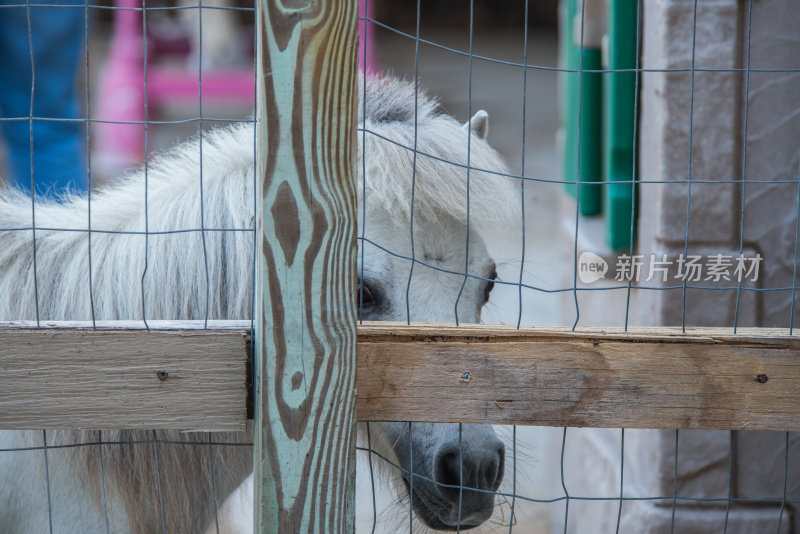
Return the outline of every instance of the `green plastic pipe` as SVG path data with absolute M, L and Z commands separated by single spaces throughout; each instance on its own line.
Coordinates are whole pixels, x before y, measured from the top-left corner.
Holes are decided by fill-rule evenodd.
M 605 185 L 604 206 L 607 242 L 610 248 L 619 251 L 627 251 L 631 249 L 632 224 L 635 225 L 635 155 L 636 72 L 610 72 L 604 74 L 603 87 L 604 100 L 603 111 L 604 162 L 603 175 L 606 181 L 627 183 L 609 183 Z M 637 35 L 637 0 L 608 0 L 607 25 L 608 32 L 607 57 L 607 70 L 636 69 Z

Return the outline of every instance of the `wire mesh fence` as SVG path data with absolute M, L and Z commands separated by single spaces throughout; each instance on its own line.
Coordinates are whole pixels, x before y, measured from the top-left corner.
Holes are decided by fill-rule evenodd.
M 529 62 L 531 26 L 526 23 L 476 38 L 474 17 L 454 30 L 422 33 L 421 5 L 401 29 L 372 16 L 385 62 L 408 41 L 400 72 L 442 87 L 457 86 L 453 94 L 441 89 L 447 109 L 469 117 L 475 108 L 510 108 L 514 118 L 493 126 L 490 139 L 516 168 L 504 175 L 522 183 L 523 242 L 511 254 L 523 267 L 518 276 L 500 271 L 494 293 L 509 284 L 519 298 L 506 298 L 502 312 L 486 307 L 481 314 L 513 324 L 527 323 L 711 326 L 793 326 L 795 196 L 797 180 L 797 152 L 787 145 L 781 169 L 762 167 L 747 157 L 770 143 L 763 136 L 777 135 L 755 109 L 749 80 L 757 74 L 767 84 L 791 83 L 798 66 L 764 52 L 779 45 L 752 27 L 764 27 L 775 5 L 753 15 L 752 4 L 644 3 L 633 14 L 635 65 L 610 66 L 613 43 L 601 43 L 597 35 L 597 5 L 564 2 L 561 29 L 574 43 L 561 43 L 561 60 Z M 556 469 L 527 465 L 528 472 L 540 475 L 521 492 L 513 475 L 513 492 L 499 492 L 500 500 L 511 499 L 515 517 L 528 505 L 542 513 L 530 523 L 509 522 L 512 530 L 673 532 L 792 531 L 786 510 L 791 508 L 790 433 L 775 435 L 734 432 L 599 430 L 567 430 L 537 433 L 526 445 L 547 450 L 543 458 L 561 459 Z M 601 139 L 614 136 L 594 115 L 607 103 L 608 80 L 637 72 L 628 106 L 631 128 L 625 169 L 600 167 Z M 560 73 L 559 96 L 572 109 L 562 111 L 561 125 L 577 131 L 557 133 L 551 124 L 545 150 L 526 144 L 526 136 L 557 107 L 546 91 L 527 92 L 530 85 L 548 83 L 551 96 L 556 93 L 555 73 Z M 785 196 L 763 202 L 781 211 L 784 245 L 767 245 L 766 234 L 746 231 L 766 214 L 752 202 L 757 195 Z M 629 190 L 626 227 L 621 245 L 611 246 L 612 223 L 619 223 L 619 200 L 612 199 L 614 185 Z M 536 171 L 527 171 L 525 153 L 556 152 L 555 138 L 566 161 L 536 162 Z M 603 181 L 602 216 L 584 217 L 584 208 L 601 189 L 594 180 Z M 780 129 L 798 127 L 790 117 L 796 104 L 783 100 L 772 112 L 785 118 Z M 773 459 L 769 473 L 749 470 L 758 449 Z M 765 249 L 782 258 L 787 270 L 767 274 Z M 475 50 L 500 48 L 498 41 L 518 46 L 515 58 Z M 503 7 L 508 20 L 526 19 L 521 3 Z M 562 187 L 566 182 L 576 200 L 564 207 Z M 525 256 L 538 253 L 544 266 L 530 265 Z M 541 307 L 547 311 L 525 309 L 526 297 Z M 471 4 L 463 9 L 473 15 L 485 6 Z M 708 43 L 725 41 L 725 55 Z M 753 121 L 760 122 L 759 134 L 752 135 Z M 594 20 L 579 17 L 583 6 Z M 420 49 L 436 60 L 420 60 Z M 531 245 L 524 232 L 539 238 Z M 609 1 L 608 10 L 625 8 Z M 531 197 L 547 199 L 539 207 Z M 720 128 L 728 140 L 720 145 Z M 484 94 L 474 91 L 483 82 Z M 476 75 L 476 64 L 486 68 Z M 723 124 L 713 117 L 731 119 Z
M 712 327 L 781 326 L 793 334 L 800 199 L 796 109 L 797 45 L 790 32 L 800 13 L 788 2 L 601 2 L 564 0 L 556 11 L 531 2 L 419 2 L 400 6 L 374 0 L 362 3 L 360 63 L 371 73 L 359 80 L 359 320 L 526 324 Z M 18 17 L 22 51 L 13 52 L 29 74 L 7 76 L 22 84 L 22 107 L 1 106 L 8 181 L 35 193 L 29 198 L 6 190 L 0 198 L 0 320 L 100 320 L 253 319 L 255 259 L 255 159 L 253 5 L 118 3 L 19 3 L 0 6 L 0 18 Z M 400 422 L 364 424 L 359 446 L 357 531 L 391 532 L 482 528 L 489 532 L 795 532 L 797 434 L 731 431 L 534 428 Z M 251 435 L 189 434 L 176 431 L 2 432 L 0 495 L 36 511 L 20 516 L 11 504 L 1 515 L 10 532 L 235 532 L 252 530 Z M 38 52 L 36 23 L 44 12 L 80 14 L 71 23 L 78 53 L 50 74 L 42 57 L 63 41 Z M 39 160 L 54 144 L 41 126 L 72 126 L 74 174 L 63 159 Z M 65 89 L 55 99 L 75 104 L 64 112 L 37 106 L 60 75 L 68 88 L 78 71 L 83 90 L 75 98 Z M 165 150 L 185 134 L 196 135 L 177 150 Z M 118 182 L 112 176 L 141 164 Z M 375 70 L 407 78 L 400 82 Z
M 6 188 L 3 200 L 3 320 L 34 320 L 37 326 L 56 320 L 101 321 L 111 319 L 138 319 L 147 327 L 153 319 L 252 318 L 252 293 L 255 142 L 254 138 L 253 5 L 146 4 L 126 1 L 104 3 L 82 2 L 6 3 L 0 8 L 6 27 L 2 52 L 7 71 L 2 109 Z M 3 431 L 2 530 L 8 532 L 218 532 L 253 522 L 221 513 L 222 504 L 252 470 L 252 433 L 207 433 L 172 431 L 48 431 Z M 226 125 L 251 141 L 228 152 L 227 169 L 209 183 L 206 172 L 219 173 L 221 168 L 207 160 L 220 150 L 205 130 Z M 209 52 L 203 41 L 222 22 L 235 32 L 226 46 L 243 41 L 238 59 L 220 64 L 219 49 Z M 209 194 L 209 189 L 226 177 L 240 188 L 234 214 L 209 200 L 210 195 L 228 203 L 228 193 Z M 186 138 L 181 172 L 152 161 L 156 154 Z M 238 248 L 239 261 L 226 265 L 219 252 L 226 247 Z M 164 287 L 174 289 L 176 294 L 163 300 Z M 19 190 L 36 191 L 30 198 L 13 192 Z M 158 217 L 160 203 L 171 215 Z M 61 255 L 58 251 L 81 250 L 80 254 Z

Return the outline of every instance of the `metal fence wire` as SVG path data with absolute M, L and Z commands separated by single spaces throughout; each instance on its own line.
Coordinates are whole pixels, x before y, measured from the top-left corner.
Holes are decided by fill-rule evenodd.
M 800 227 L 799 78 L 797 27 L 800 10 L 791 0 L 752 2 L 572 0 L 538 3 L 529 0 L 395 3 L 363 0 L 361 8 L 359 143 L 358 320 L 586 326 L 785 327 L 793 335 Z M 0 37 L 0 54 L 9 69 L 0 85 L 0 128 L 3 132 L 6 189 L 0 191 L 0 321 L 47 321 L 132 319 L 140 321 L 253 319 L 256 211 L 254 5 L 235 2 L 30 1 L 0 4 L 0 25 L 19 23 Z M 674 532 L 800 532 L 794 512 L 800 500 L 799 448 L 796 432 L 566 428 L 415 423 L 363 423 L 359 431 L 356 532 Z M 252 432 L 0 430 L 0 531 L 12 533 L 105 532 L 252 532 Z M 63 159 L 47 160 L 64 135 L 74 137 L 81 173 L 59 183 L 48 174 L 68 169 Z M 52 62 L 36 41 L 54 37 L 47 24 L 67 32 L 50 44 L 59 48 L 78 35 L 73 70 Z M 58 83 L 67 88 L 54 97 L 58 110 L 43 104 Z M 70 87 L 77 71 L 81 97 L 73 100 Z M 80 13 L 67 28 L 66 13 Z

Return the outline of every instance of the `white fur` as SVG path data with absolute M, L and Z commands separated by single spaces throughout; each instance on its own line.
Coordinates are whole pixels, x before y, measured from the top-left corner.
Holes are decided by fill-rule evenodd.
M 11 190 L 0 190 L 0 320 L 37 319 L 46 320 L 134 319 L 243 319 L 251 316 L 254 153 L 252 124 L 216 130 L 167 152 L 113 186 L 91 194 L 91 220 L 88 197 L 66 195 L 61 202 L 40 202 L 35 205 L 36 232 L 31 231 L 31 199 Z M 495 268 L 482 237 L 489 230 L 514 220 L 519 199 L 500 156 L 485 142 L 486 116 L 477 115 L 471 137 L 454 118 L 438 113 L 435 101 L 420 92 L 416 97 L 414 85 L 387 77 L 367 80 L 366 106 L 365 175 L 359 157 L 359 233 L 367 240 L 359 252 L 359 274 L 380 298 L 380 305 L 364 312 L 366 318 L 423 321 L 453 321 L 456 308 L 461 322 L 477 322 L 487 282 Z M 48 522 L 47 502 L 42 500 L 42 451 L 28 452 L 0 452 L 0 524 L 11 534 L 42 532 Z M 66 482 L 54 490 L 55 532 L 104 532 L 104 514 L 88 497 L 81 466 L 50 451 L 50 476 Z M 124 533 L 129 520 L 118 501 L 123 491 L 110 480 L 107 498 L 112 522 Z M 373 425 L 382 454 L 396 459 L 392 425 Z M 0 431 L 0 449 L 29 445 L 36 435 Z M 427 440 L 424 449 L 433 447 L 445 432 L 438 425 L 427 425 L 414 438 Z M 394 255 L 417 258 L 410 284 L 411 261 Z M 499 174 L 465 169 L 469 165 Z M 223 528 L 235 526 L 223 517 Z M 413 146 L 422 152 L 414 159 Z M 470 277 L 459 274 L 467 267 Z M 467 226 L 467 194 L 470 200 Z M 92 228 L 90 249 L 88 226 Z

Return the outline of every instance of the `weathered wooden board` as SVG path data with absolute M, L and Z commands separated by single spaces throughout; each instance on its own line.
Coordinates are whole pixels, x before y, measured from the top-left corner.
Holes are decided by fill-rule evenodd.
M 258 156 L 256 176 L 257 194 L 256 324 L 254 473 L 255 477 L 256 533 L 348 533 L 354 530 L 356 318 L 354 297 L 356 276 L 356 181 L 353 173 L 356 156 L 357 6 L 355 0 L 258 0 L 257 80 Z
M 358 326 L 358 420 L 449 421 L 609 427 L 800 430 L 800 338 L 778 329 L 739 329 L 737 335 L 726 329 L 630 329 L 587 329 L 471 327 L 374 323 Z M 88 323 L 68 323 L 69 331 L 48 326 L 34 331 L 29 324 L 0 323 L 0 428 L 130 428 L 134 423 L 143 428 L 241 428 L 244 422 L 244 337 L 249 331 L 249 322 L 212 322 L 212 331 L 162 331 L 185 323 L 150 323 L 151 332 L 120 330 L 120 326 L 141 328 L 141 323 L 98 323 L 99 332 L 87 330 Z M 170 380 L 190 370 L 198 387 L 184 387 L 188 380 Z M 166 368 L 171 378 L 160 382 L 155 372 Z M 156 403 L 158 410 L 138 413 L 139 407 Z M 185 409 L 187 419 L 175 421 L 174 412 Z M 188 323 L 188 328 L 202 327 L 201 323 Z
M 157 331 L 105 329 L 100 331 L 46 328 L 38 330 L 0 323 L 0 428 L 11 429 L 39 428 L 94 429 L 135 428 L 143 429 L 162 428 L 203 430 L 243 430 L 246 419 L 247 400 L 247 367 L 246 332 L 239 330 L 205 331 L 201 330 Z
M 497 328 L 407 327 L 365 326 L 359 330 L 359 381 L 358 418 L 364 421 L 393 420 L 458 422 L 593 427 L 800 430 L 800 338 L 787 336 L 785 331 L 749 330 L 737 333 L 721 330 L 639 329 L 626 332 L 606 328 L 577 331 Z

